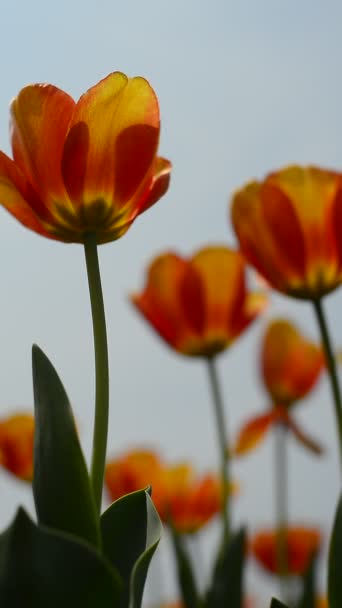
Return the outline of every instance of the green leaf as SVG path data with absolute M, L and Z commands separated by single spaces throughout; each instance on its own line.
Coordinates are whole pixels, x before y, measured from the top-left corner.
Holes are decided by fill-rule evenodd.
M 200 598 L 198 592 L 195 578 L 190 558 L 187 551 L 182 538 L 170 524 L 170 531 L 175 557 L 177 568 L 178 582 L 183 602 L 185 608 L 196 608 L 200 606 Z
M 246 547 L 246 538 L 245 530 L 241 529 L 229 539 L 231 540 L 222 548 L 220 557 L 217 561 L 214 571 L 212 580 L 208 590 L 205 604 L 206 608 L 226 608 L 229 604 L 229 608 L 242 608 L 243 604 L 243 576 Z
M 87 469 L 79 441 L 69 400 L 56 371 L 46 356 L 37 346 L 33 346 L 32 356 L 33 360 L 33 375 L 35 411 L 34 470 L 33 489 L 36 509 L 39 523 L 55 529 L 67 532 L 85 540 L 95 546 L 99 546 L 100 540 L 99 522 Z
M 272 598 L 270 608 L 288 608 L 287 606 L 278 600 L 274 598 Z
M 311 560 L 308 568 L 305 574 L 302 579 L 303 584 L 303 588 L 301 596 L 298 603 L 297 608 L 315 608 L 316 604 L 316 560 L 318 556 L 314 555 Z
M 328 602 L 329 608 L 341 608 L 342 604 L 342 496 L 341 496 L 337 507 L 332 534 L 330 544 L 328 570 Z
M 150 561 L 155 551 L 160 539 L 162 528 L 158 515 L 147 491 L 142 490 L 127 495 L 114 502 L 101 516 L 101 525 L 103 548 L 104 555 L 117 570 L 123 579 L 123 592 L 119 606 L 123 608 L 140 608 L 146 576 Z
M 121 588 L 119 575 L 101 555 L 87 543 L 70 535 L 34 524 L 23 509 L 19 509 L 14 521 L 0 537 L 0 606 L 34 608 L 95 608 L 112 608 L 118 605 Z

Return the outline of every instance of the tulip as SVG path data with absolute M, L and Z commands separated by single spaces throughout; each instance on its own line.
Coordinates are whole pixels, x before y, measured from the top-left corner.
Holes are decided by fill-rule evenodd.
M 312 301 L 320 330 L 330 379 L 339 441 L 340 457 L 342 466 L 342 401 L 335 360 L 322 303 L 323 296 L 335 290 L 342 282 L 342 174 L 314 167 L 305 167 L 292 166 L 270 174 L 262 181 L 252 181 L 233 195 L 232 216 L 233 225 L 245 257 L 274 288 L 283 293 L 296 298 Z

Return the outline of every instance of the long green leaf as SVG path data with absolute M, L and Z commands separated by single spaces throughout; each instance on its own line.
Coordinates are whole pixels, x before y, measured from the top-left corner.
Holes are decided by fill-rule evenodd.
M 178 583 L 181 595 L 185 608 L 196 608 L 200 606 L 200 597 L 198 591 L 191 561 L 183 541 L 182 536 L 177 533 L 174 528 L 170 524 L 170 533 L 176 561 Z
M 246 538 L 245 530 L 242 529 L 235 534 L 231 538 L 222 549 L 220 557 L 217 561 L 212 580 L 207 593 L 205 605 L 206 608 L 237 608 L 243 608 L 243 577 L 246 548 Z
M 298 603 L 297 608 L 315 608 L 316 604 L 316 560 L 318 556 L 314 555 L 311 560 L 308 568 L 302 580 L 303 587 L 301 596 Z
M 121 588 L 120 576 L 101 555 L 87 543 L 68 534 L 35 525 L 30 519 L 23 509 L 19 509 L 16 518 L 9 528 L 0 537 L 0 607 L 51 608 L 73 608 L 77 607 L 88 608 L 113 608 L 119 605 Z
M 342 496 L 341 496 L 337 507 L 330 544 L 328 572 L 328 598 L 329 608 L 341 608 L 342 604 Z
M 35 411 L 34 472 L 33 489 L 36 509 L 39 523 L 63 531 L 68 532 L 87 541 L 95 546 L 99 546 L 100 540 L 99 521 L 96 511 L 88 473 L 78 437 L 70 404 L 65 390 L 53 366 L 39 347 L 34 346 L 32 352 Z

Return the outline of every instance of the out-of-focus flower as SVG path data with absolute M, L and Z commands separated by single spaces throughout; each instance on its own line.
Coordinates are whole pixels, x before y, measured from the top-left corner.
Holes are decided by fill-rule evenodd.
M 303 336 L 293 324 L 286 320 L 279 319 L 270 323 L 264 335 L 261 356 L 261 367 L 262 377 L 266 388 L 271 398 L 271 408 L 265 413 L 251 417 L 240 431 L 234 450 L 234 454 L 244 454 L 257 445 L 261 441 L 272 426 L 280 423 L 286 426 L 303 445 L 315 452 L 321 453 L 321 446 L 299 428 L 293 417 L 291 406 L 297 401 L 304 398 L 314 388 L 324 368 L 325 359 L 322 349 Z
M 316 608 L 328 608 L 328 603 L 327 598 L 323 597 L 319 597 L 316 601 Z
M 171 521 L 174 528 L 180 533 L 192 533 L 201 528 L 220 512 L 222 497 L 222 488 L 220 480 L 215 474 L 208 474 L 198 477 L 190 466 L 183 464 L 166 469 L 165 474 L 165 498 L 161 515 L 162 519 L 166 522 Z
M 288 573 L 292 575 L 303 575 L 309 566 L 311 558 L 319 551 L 321 543 L 321 532 L 316 528 L 290 526 L 286 531 L 287 554 L 288 564 Z M 277 534 L 275 530 L 271 529 L 265 529 L 257 532 L 253 537 L 250 544 L 251 551 L 256 560 L 269 572 L 273 574 L 278 574 L 277 545 Z
M 133 295 L 132 300 L 137 308 L 159 334 L 172 348 L 185 355 L 194 356 L 210 357 L 222 351 L 230 345 L 264 309 L 266 305 L 266 297 L 261 293 L 250 293 L 247 289 L 245 275 L 245 265 L 242 257 L 237 251 L 224 247 L 209 247 L 201 250 L 188 260 L 174 253 L 165 253 L 154 260 L 148 270 L 146 284 L 142 293 Z
M 161 460 L 157 454 L 149 450 L 132 450 L 122 456 L 107 463 L 106 467 L 105 478 L 106 486 L 110 497 L 113 501 L 129 493 L 145 488 L 149 486 L 153 486 L 153 499 L 156 500 L 155 494 L 159 495 L 158 489 L 164 466 Z
M 108 492 L 112 500 L 116 500 L 125 494 L 144 488 L 148 485 L 152 485 L 152 499 L 161 518 L 166 523 L 171 522 L 176 531 L 180 533 L 191 533 L 196 531 L 207 523 L 220 511 L 222 496 L 221 484 L 219 478 L 211 473 L 199 477 L 188 463 L 182 463 L 172 466 L 165 464 L 155 453 L 148 451 L 132 451 L 122 457 L 107 463 L 105 479 Z M 233 486 L 232 491 L 236 491 L 236 486 Z
M 27 481 L 31 481 L 33 476 L 33 447 L 34 425 L 34 419 L 32 415 L 23 413 L 10 416 L 7 418 L 0 420 L 0 464 L 15 476 Z
M 295 325 L 284 319 L 278 319 L 269 324 L 264 337 L 261 356 L 262 372 L 264 383 L 274 403 L 288 406 L 303 398 L 314 388 L 324 368 L 325 360 L 322 348 L 309 340 L 299 332 Z
M 233 196 L 232 220 L 243 253 L 247 259 L 274 288 L 291 296 L 307 299 L 316 299 L 334 290 L 342 281 L 342 180 L 340 174 L 314 167 L 303 168 L 298 166 L 292 166 L 270 174 L 261 182 L 254 181 L 248 184 Z
M 147 81 L 141 77 L 129 78 L 118 71 L 106 77 L 85 93 L 77 103 L 65 92 L 52 85 L 32 84 L 22 89 L 11 105 L 11 121 L 13 160 L 0 152 L 0 203 L 25 226 L 47 237 L 66 242 L 84 242 L 85 233 L 95 233 L 99 244 L 115 240 L 124 234 L 137 216 L 156 202 L 168 190 L 170 162 L 156 156 L 159 137 L 160 123 L 158 102 L 155 93 Z

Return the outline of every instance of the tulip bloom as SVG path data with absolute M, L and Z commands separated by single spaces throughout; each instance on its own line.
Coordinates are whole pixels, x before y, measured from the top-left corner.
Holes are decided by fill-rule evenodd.
M 318 453 L 322 450 L 319 445 L 302 431 L 294 420 L 291 411 L 293 405 L 299 400 L 305 398 L 317 383 L 324 368 L 325 360 L 322 349 L 302 335 L 295 326 L 286 320 L 281 319 L 273 321 L 268 327 L 263 340 L 261 356 L 261 371 L 264 384 L 271 398 L 271 409 L 265 413 L 253 417 L 245 424 L 240 432 L 235 448 L 235 454 L 241 454 L 245 453 L 254 447 L 261 441 L 272 426 L 280 423 L 292 431 L 295 437 L 304 445 L 313 451 Z
M 251 293 L 247 290 L 245 276 L 245 265 L 240 253 L 225 247 L 209 247 L 201 250 L 188 260 L 174 253 L 164 253 L 154 260 L 148 270 L 145 288 L 141 293 L 132 296 L 132 301 L 140 312 L 162 338 L 175 350 L 185 355 L 204 357 L 210 357 L 219 353 L 229 346 L 265 308 L 266 302 L 265 296 L 259 293 Z
M 107 463 L 105 479 L 107 489 L 111 499 L 115 500 L 126 494 L 152 485 L 152 498 L 161 519 L 166 523 L 172 522 L 174 529 L 180 533 L 191 533 L 197 531 L 213 518 L 221 510 L 222 494 L 222 488 L 220 480 L 215 475 L 209 474 L 198 476 L 190 465 L 183 463 L 171 466 L 166 464 L 154 452 L 137 450 L 130 452 L 119 458 Z
M 280 319 L 272 322 L 268 327 L 264 337 L 261 356 L 262 376 L 266 387 L 274 403 L 290 406 L 298 400 L 304 398 L 314 387 L 319 379 L 325 364 L 325 359 L 322 348 L 303 336 L 295 326 L 287 320 Z
M 342 176 L 337 173 L 313 167 L 304 168 L 292 166 L 270 174 L 261 182 L 254 181 L 248 184 L 233 196 L 232 221 L 243 252 L 247 259 L 275 289 L 294 297 L 315 300 L 335 289 L 342 281 Z
M 86 233 L 94 233 L 98 244 L 115 240 L 125 233 L 137 216 L 154 204 L 166 191 L 169 183 L 170 163 L 157 155 L 160 125 L 158 101 L 149 83 L 141 77 L 130 78 L 119 72 L 114 72 L 83 94 L 77 103 L 65 92 L 52 85 L 32 84 L 22 89 L 11 105 L 11 124 L 13 159 L 0 152 L 0 202 L 19 221 L 32 230 L 44 236 L 66 242 L 84 242 Z
M 34 425 L 34 419 L 32 415 L 28 414 L 16 414 L 0 421 L 0 464 L 11 473 L 17 477 L 27 481 L 31 481 L 33 476 L 33 447 Z
M 303 575 L 306 571 L 312 558 L 319 550 L 321 543 L 321 536 L 320 531 L 316 528 L 312 528 L 292 526 L 286 530 L 287 568 L 289 575 Z M 269 529 L 267 530 L 261 530 L 254 535 L 251 541 L 250 548 L 253 555 L 260 565 L 265 569 L 272 574 L 279 574 L 277 562 L 277 532 Z

